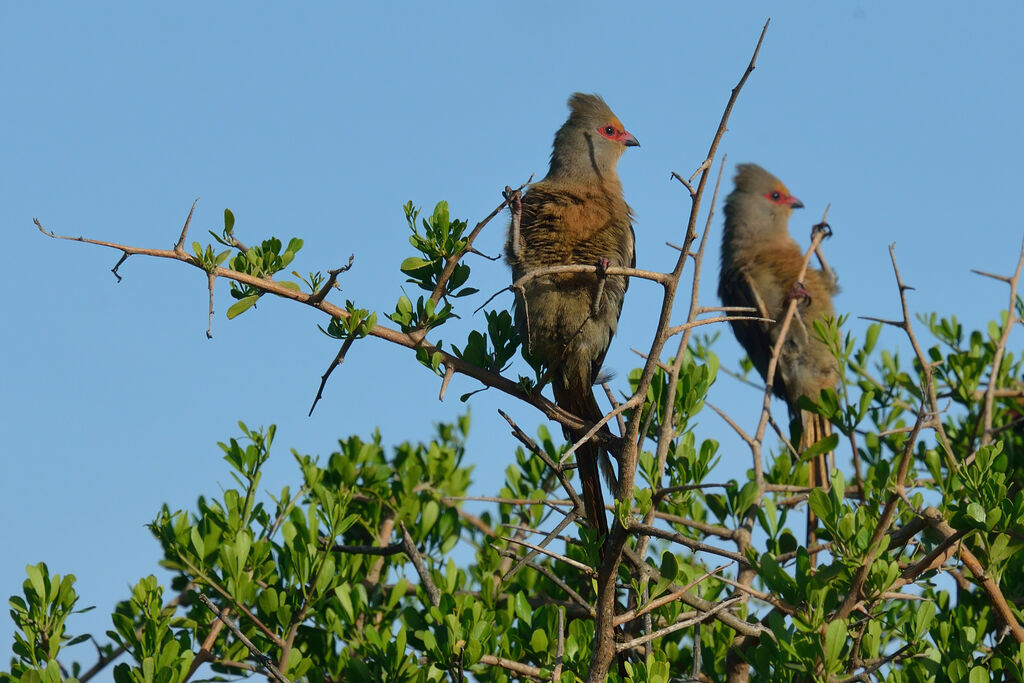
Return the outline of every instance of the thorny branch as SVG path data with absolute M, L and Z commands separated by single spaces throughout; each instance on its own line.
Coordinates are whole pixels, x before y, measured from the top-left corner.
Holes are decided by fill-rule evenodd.
M 577 417 L 560 408 L 540 394 L 526 391 L 519 384 L 439 349 L 423 339 L 379 324 L 368 330 L 368 335 L 411 349 L 421 348 L 430 354 L 439 353 L 442 365 L 448 370 L 476 379 L 486 386 L 523 400 L 541 411 L 546 417 L 572 429 L 579 429 L 585 426 Z M 317 300 L 316 295 L 303 293 L 268 278 L 262 278 L 218 266 L 207 274 L 212 278 L 222 278 L 250 286 L 264 292 L 313 307 L 336 319 L 343 320 L 351 316 L 346 310 L 324 300 Z M 82 237 L 71 237 L 57 234 L 44 228 L 36 218 L 35 225 L 44 234 L 51 238 L 81 242 L 118 250 L 127 255 L 140 255 L 179 261 L 200 269 L 207 276 L 206 271 L 195 257 L 183 251 L 138 247 Z
M 996 345 L 990 373 L 990 378 L 984 396 L 983 421 L 983 430 L 980 443 L 982 447 L 989 445 L 993 438 L 993 430 L 992 426 L 994 401 L 997 390 L 997 383 L 1003 358 L 1010 333 L 1014 325 L 1021 322 L 1017 312 L 1017 294 L 1021 273 L 1024 266 L 1024 242 L 1022 242 L 1021 252 L 1013 276 L 1005 278 L 974 270 L 978 274 L 1006 282 L 1009 286 L 1008 318 Z
M 675 266 L 667 282 L 663 282 L 664 294 L 655 334 L 635 392 L 637 396 L 644 397 L 652 383 L 663 348 L 669 338 L 669 329 L 676 291 L 692 244 L 697 238 L 696 227 L 704 190 L 710 175 L 711 161 L 716 157 L 719 144 L 726 130 L 731 112 L 746 81 L 755 68 L 757 58 L 770 22 L 766 22 L 746 69 L 731 94 L 704 161 L 701 165 L 699 180 L 695 191 L 691 190 L 691 206 L 683 244 Z M 617 570 L 629 532 L 616 517 L 605 546 L 605 555 L 599 569 L 596 633 L 590 671 L 587 679 L 589 683 L 598 683 L 605 680 L 616 652 L 614 641 L 615 585 Z M 615 498 L 618 502 L 632 500 L 638 457 L 642 411 L 636 410 L 630 415 L 623 438 L 623 447 L 619 457 L 619 476 Z

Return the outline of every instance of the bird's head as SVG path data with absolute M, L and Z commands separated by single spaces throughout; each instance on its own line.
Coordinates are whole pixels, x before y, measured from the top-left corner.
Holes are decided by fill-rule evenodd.
M 601 97 L 595 94 L 574 93 L 569 99 L 570 116 L 555 135 L 549 176 L 557 175 L 582 176 L 595 174 L 600 178 L 614 176 L 617 162 L 627 147 L 640 146 L 635 137 L 627 131 L 622 123 Z
M 771 213 L 778 214 L 787 219 L 791 213 L 792 209 L 800 208 L 804 206 L 800 200 L 792 195 L 787 187 L 776 177 L 758 165 L 750 163 L 737 165 L 737 173 L 734 179 L 735 185 L 734 193 L 730 197 L 753 203 Z

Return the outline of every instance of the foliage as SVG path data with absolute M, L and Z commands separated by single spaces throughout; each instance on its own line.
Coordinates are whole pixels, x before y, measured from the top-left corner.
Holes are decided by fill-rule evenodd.
M 615 501 L 618 526 L 629 531 L 628 551 L 617 565 L 616 611 L 627 613 L 617 638 L 640 641 L 609 677 L 627 681 L 726 680 L 738 660 L 760 681 L 836 680 L 939 681 L 1024 680 L 1024 646 L 1018 633 L 1024 594 L 1024 390 L 1024 358 L 1006 347 L 1006 329 L 1018 320 L 1006 312 L 985 331 L 965 331 L 956 318 L 930 315 L 918 320 L 934 340 L 905 359 L 906 346 L 876 323 L 858 341 L 837 320 L 815 328 L 847 369 L 842 386 L 803 404 L 831 420 L 838 434 L 798 454 L 785 442 L 754 443 L 747 480 L 710 484 L 720 445 L 700 436 L 697 420 L 719 371 L 711 337 L 695 338 L 674 357 L 665 358 L 645 386 L 640 368 L 629 375 L 630 393 L 647 388 L 625 416 L 639 419 L 644 437 L 633 498 Z M 233 482 L 216 499 L 199 498 L 193 510 L 160 509 L 150 528 L 161 547 L 174 598 L 154 576 L 143 577 L 113 613 L 109 644 L 100 646 L 100 670 L 122 649 L 129 657 L 112 669 L 116 682 L 189 681 L 203 663 L 219 677 L 246 675 L 272 664 L 286 680 L 341 681 L 582 680 L 592 663 L 601 540 L 571 514 L 572 469 L 560 465 L 568 446 L 542 426 L 535 440 L 523 434 L 496 503 L 480 511 L 467 502 L 474 455 L 466 453 L 469 415 L 439 426 L 429 440 L 386 448 L 381 434 L 345 437 L 326 459 L 293 452 L 298 484 L 262 486 L 263 467 L 272 453 L 276 429 L 239 426 L 240 436 L 219 445 Z M 454 359 L 496 375 L 510 368 L 519 340 L 507 311 L 492 311 L 450 358 L 428 335 L 455 317 L 455 300 L 470 294 L 468 265 L 447 266 L 470 250 L 465 221 L 451 220 L 444 202 L 423 222 L 410 202 L 404 209 L 417 255 L 402 261 L 401 271 L 430 297 L 401 296 L 390 319 L 412 340 L 420 361 L 436 372 Z M 87 680 L 70 647 L 91 637 L 70 633 L 78 597 L 71 574 L 60 577 L 41 563 L 28 567 L 22 594 L 9 600 L 16 631 L 11 664 L 0 682 Z M 236 251 L 229 268 L 248 277 L 268 278 L 288 266 L 303 242 L 268 239 L 251 249 L 239 246 L 229 211 L 219 241 Z M 350 302 L 322 331 L 347 344 L 375 333 L 377 315 Z M 807 489 L 809 460 L 834 448 L 838 465 L 827 488 Z M 819 547 L 807 547 L 802 527 L 808 506 L 819 517 Z M 239 284 L 231 294 L 247 307 L 265 293 L 257 285 Z M 215 268 L 228 258 L 197 244 L 198 266 Z M 197 598 L 204 594 L 259 654 L 255 654 Z M 315 295 L 327 280 L 313 272 L 305 280 Z M 530 552 L 525 543 L 547 547 L 546 553 Z

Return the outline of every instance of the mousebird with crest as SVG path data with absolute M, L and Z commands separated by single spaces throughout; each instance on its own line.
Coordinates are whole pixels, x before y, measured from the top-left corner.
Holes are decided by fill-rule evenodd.
M 782 322 L 791 300 L 798 299 L 798 305 L 779 356 L 772 384 L 773 393 L 786 402 L 791 420 L 799 419 L 802 427 L 799 451 L 803 451 L 831 433 L 831 425 L 825 418 L 798 407 L 801 395 L 817 402 L 821 390 L 835 388 L 839 380 L 839 366 L 829 348 L 814 332 L 814 323 L 835 317 L 831 298 L 838 290 L 833 273 L 808 267 L 803 279 L 799 280 L 804 258 L 801 250 L 789 233 L 788 224 L 792 211 L 804 206 L 778 178 L 756 164 L 739 164 L 735 178 L 735 188 L 726 199 L 718 293 L 724 306 L 753 308 L 761 317 L 776 321 L 731 320 L 732 329 L 762 378 L 766 379 L 773 348 L 778 339 Z M 811 463 L 809 487 L 828 484 L 824 453 Z M 814 535 L 814 516 L 809 512 L 809 543 Z
M 597 272 L 544 274 L 526 281 L 516 296 L 516 320 L 528 358 L 547 367 L 557 405 L 587 423 L 597 423 L 603 415 L 592 389 L 616 329 L 628 283 L 626 276 L 605 274 L 608 267 L 631 267 L 636 264 L 631 210 L 624 198 L 616 167 L 625 149 L 639 144 L 600 96 L 575 92 L 568 101 L 570 115 L 555 135 L 548 174 L 526 190 L 522 197 L 519 226 L 511 227 L 504 252 L 515 282 L 533 271 L 559 265 L 594 265 Z M 587 521 L 603 538 L 608 531 L 598 466 L 605 448 L 595 437 L 580 445 L 575 452 Z M 578 441 L 587 431 L 566 431 L 567 437 Z

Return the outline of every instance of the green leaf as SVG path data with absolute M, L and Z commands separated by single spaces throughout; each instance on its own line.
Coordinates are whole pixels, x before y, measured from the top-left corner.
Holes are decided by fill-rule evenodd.
M 37 565 L 27 565 L 26 570 L 29 581 L 38 597 L 42 600 L 46 599 L 46 593 L 44 575 L 48 572 L 45 563 L 40 563 Z
M 542 629 L 535 629 L 531 637 L 530 644 L 535 653 L 543 653 L 547 652 L 549 645 L 549 641 L 546 632 Z
M 801 461 L 808 461 L 822 454 L 835 450 L 839 442 L 839 435 L 834 433 L 823 438 L 805 450 L 801 455 Z
M 817 487 L 808 494 L 808 503 L 810 507 L 820 519 L 832 519 L 832 510 L 831 501 L 827 493 Z
M 735 513 L 739 516 L 743 516 L 748 508 L 755 503 L 758 493 L 758 487 L 756 482 L 751 481 L 744 485 L 736 499 Z
M 433 528 L 437 521 L 440 514 L 440 508 L 437 502 L 433 500 L 429 500 L 423 507 L 420 525 L 421 529 L 429 530 Z
M 771 554 L 765 553 L 760 557 L 761 567 L 761 578 L 771 590 L 778 592 L 786 599 L 792 599 L 796 593 L 797 585 L 794 579 L 786 573 Z
M 969 677 L 969 683 L 988 683 L 992 680 L 989 675 L 988 670 L 980 666 L 976 666 L 971 669 Z
M 346 584 L 335 588 L 335 594 L 349 622 L 354 622 L 354 611 L 351 596 L 351 588 Z
M 845 619 L 839 619 L 834 621 L 830 622 L 826 630 L 825 641 L 825 653 L 826 666 L 829 671 L 833 671 L 835 666 L 838 664 L 847 636 L 847 623 Z
M 972 502 L 967 506 L 966 515 L 970 518 L 982 525 L 985 524 L 986 518 L 986 513 L 984 508 L 977 502 Z
M 247 296 L 234 304 L 227 310 L 227 318 L 231 320 L 247 310 L 255 304 L 259 297 L 260 296 Z
M 201 558 L 205 556 L 205 549 L 204 540 L 200 532 L 198 527 L 192 526 L 190 533 L 190 538 L 194 549 L 197 555 Z
M 407 273 L 417 270 L 425 266 L 429 266 L 430 262 L 418 257 L 409 257 L 403 261 L 400 267 L 400 271 Z
M 913 635 L 915 640 L 922 640 L 927 634 L 931 624 L 936 614 L 937 608 L 935 603 L 931 601 L 922 601 L 919 605 L 914 613 L 914 630 Z
M 515 612 L 517 617 L 528 625 L 532 623 L 533 610 L 523 592 L 518 592 L 515 596 L 514 600 Z
M 864 346 L 865 352 L 869 353 L 873 350 L 875 346 L 882 328 L 881 323 L 872 323 L 868 328 L 866 333 Z
M 678 575 L 678 561 L 675 555 L 670 551 L 665 551 L 662 555 L 660 571 L 662 578 L 670 582 L 674 582 Z

